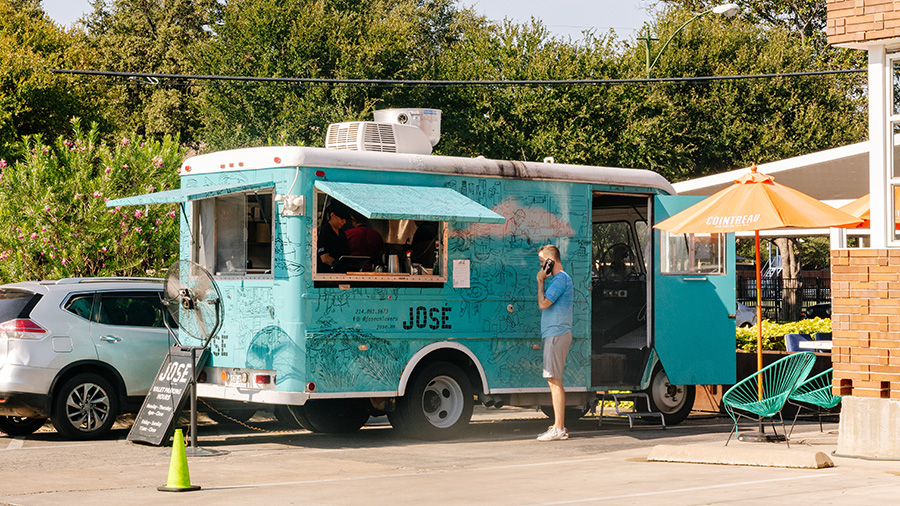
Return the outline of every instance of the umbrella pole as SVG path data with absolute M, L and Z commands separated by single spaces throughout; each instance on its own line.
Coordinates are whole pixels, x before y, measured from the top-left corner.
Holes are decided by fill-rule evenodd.
M 759 230 L 755 230 L 756 287 L 757 303 L 756 307 L 757 317 L 757 373 L 763 368 L 762 341 L 761 276 L 760 239 Z M 766 436 L 762 418 L 759 422 L 758 432 L 745 434 L 739 437 L 739 440 L 744 441 L 765 442 L 782 440 L 778 435 Z M 758 376 L 758 392 L 759 400 L 763 400 L 763 387 L 762 378 Z
M 756 305 L 757 320 L 756 324 L 757 330 L 757 371 L 760 371 L 763 367 L 762 342 L 762 334 L 761 283 L 761 266 L 760 239 L 759 230 L 755 230 L 755 251 L 756 273 L 756 294 L 757 298 Z M 758 380 L 759 399 L 762 400 L 763 396 L 763 384 Z
M 755 230 L 756 279 L 756 287 L 757 303 L 756 307 L 757 317 L 757 373 L 763 368 L 762 341 L 761 278 L 760 240 L 759 231 Z M 759 422 L 758 432 L 754 433 L 747 433 L 740 435 L 738 439 L 742 441 L 759 442 L 765 442 L 783 440 L 778 434 L 770 436 L 766 435 L 762 419 Z M 758 391 L 759 399 L 763 400 L 763 387 L 762 378 L 758 376 Z

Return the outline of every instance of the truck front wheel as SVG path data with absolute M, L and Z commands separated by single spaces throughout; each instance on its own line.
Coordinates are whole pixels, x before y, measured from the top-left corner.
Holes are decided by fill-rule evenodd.
M 652 377 L 649 388 L 646 392 L 649 398 L 651 410 L 664 413 L 666 425 L 676 425 L 687 418 L 693 407 L 695 396 L 695 387 L 691 385 L 676 385 L 671 383 L 665 371 L 661 366 L 657 366 Z
M 457 437 L 465 430 L 472 415 L 474 400 L 473 388 L 467 375 L 457 366 L 448 362 L 433 362 L 415 374 L 404 396 L 398 400 L 396 410 L 388 415 L 393 426 L 407 435 L 418 439 L 437 440 Z

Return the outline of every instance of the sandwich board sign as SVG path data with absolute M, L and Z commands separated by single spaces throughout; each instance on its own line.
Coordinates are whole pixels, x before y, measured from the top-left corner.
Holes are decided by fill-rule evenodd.
M 191 350 L 175 345 L 170 348 L 159 370 L 128 435 L 127 440 L 160 446 L 169 436 L 172 431 L 174 421 L 188 397 L 188 388 L 191 383 L 191 371 L 195 371 L 193 379 L 195 382 L 208 356 L 205 349 L 196 351 L 196 364 L 191 368 Z

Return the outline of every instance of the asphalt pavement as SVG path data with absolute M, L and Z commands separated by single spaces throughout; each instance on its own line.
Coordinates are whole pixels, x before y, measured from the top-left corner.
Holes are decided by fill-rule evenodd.
M 510 408 L 496 409 L 479 408 L 464 437 L 453 441 L 427 442 L 399 438 L 383 418 L 374 419 L 361 432 L 347 435 L 313 434 L 305 431 L 279 432 L 275 420 L 257 414 L 248 427 L 220 425 L 205 420 L 198 431 L 201 448 L 218 453 L 212 456 L 187 457 L 191 483 L 202 488 L 191 492 L 158 492 L 157 487 L 166 484 L 172 450 L 126 442 L 127 427 L 116 428 L 108 440 L 87 442 L 64 441 L 50 428 L 26 438 L 0 436 L 0 505 L 117 504 L 125 505 L 214 504 L 392 505 L 401 504 L 455 505 L 660 504 L 673 505 L 726 504 L 895 504 L 900 486 L 900 461 L 873 461 L 835 456 L 838 423 L 826 423 L 821 433 L 817 421 L 803 420 L 793 434 L 790 450 L 785 444 L 734 441 L 724 446 L 732 422 L 726 417 L 697 413 L 683 423 L 665 430 L 655 425 L 637 423 L 633 429 L 622 419 L 605 419 L 600 428 L 596 416 L 569 423 L 569 441 L 539 442 L 534 439 L 550 422 L 539 411 Z M 647 461 L 652 451 L 662 446 L 724 456 L 753 451 L 775 455 L 785 452 L 824 452 L 833 462 L 834 468 L 798 469 L 752 465 L 719 465 Z

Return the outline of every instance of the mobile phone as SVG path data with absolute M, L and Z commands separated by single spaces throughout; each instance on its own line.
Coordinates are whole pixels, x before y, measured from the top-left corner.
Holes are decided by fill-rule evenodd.
M 547 275 L 551 275 L 554 264 L 554 260 L 552 259 L 547 259 L 544 265 L 544 270 Z

